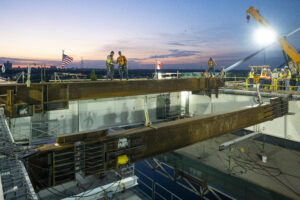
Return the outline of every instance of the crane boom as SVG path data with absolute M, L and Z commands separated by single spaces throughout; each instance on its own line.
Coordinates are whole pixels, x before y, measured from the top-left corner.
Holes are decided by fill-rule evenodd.
M 278 39 L 277 42 L 278 44 L 287 54 L 294 62 L 298 67 L 298 70 L 300 70 L 300 55 L 294 47 L 287 42 L 286 38 L 280 35 L 278 35 Z M 264 25 L 265 26 L 276 33 L 276 31 L 265 18 L 261 15 L 260 14 L 258 9 L 256 9 L 252 6 L 247 10 L 247 14 L 250 15 L 252 15 L 255 20 L 260 24 Z

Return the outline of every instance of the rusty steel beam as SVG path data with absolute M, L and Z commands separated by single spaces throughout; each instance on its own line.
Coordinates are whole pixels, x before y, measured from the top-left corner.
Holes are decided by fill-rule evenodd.
M 28 170 L 37 190 L 42 188 L 54 186 L 75 179 L 75 172 L 80 172 L 86 175 L 101 173 L 107 170 L 114 169 L 121 165 L 134 162 L 196 143 L 207 139 L 225 134 L 280 117 L 288 113 L 288 102 L 279 98 L 277 99 L 271 99 L 271 103 L 259 106 L 248 107 L 225 113 L 213 114 L 161 123 L 153 126 L 120 131 L 109 134 L 105 131 L 100 131 L 89 133 L 85 136 L 83 134 L 77 135 L 60 136 L 55 144 L 49 144 L 40 147 L 38 153 L 28 158 Z M 35 166 L 39 166 L 42 170 Z
M 33 83 L 29 88 L 24 84 L 0 84 L 0 103 L 5 105 L 6 116 L 13 117 L 21 116 L 21 109 L 26 115 L 31 115 L 37 112 L 43 112 L 51 110 L 62 109 L 68 108 L 68 101 L 93 99 L 119 97 L 160 93 L 186 91 L 205 91 L 216 90 L 220 87 L 224 86 L 224 83 L 217 78 L 191 78 L 189 79 L 179 79 L 157 80 L 139 80 L 119 81 L 121 80 L 105 81 L 68 82 L 62 83 Z

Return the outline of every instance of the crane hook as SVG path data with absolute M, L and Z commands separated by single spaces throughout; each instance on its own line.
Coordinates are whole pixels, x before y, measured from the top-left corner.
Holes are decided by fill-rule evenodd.
M 247 13 L 246 20 L 247 18 L 247 23 L 249 23 L 250 17 L 249 13 L 248 15 Z

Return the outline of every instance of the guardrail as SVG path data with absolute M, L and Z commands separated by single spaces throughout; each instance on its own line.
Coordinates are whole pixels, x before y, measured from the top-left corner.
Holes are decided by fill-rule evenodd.
M 298 78 L 291 78 L 289 82 L 286 82 L 286 80 L 277 78 L 265 79 L 251 79 L 247 77 L 226 77 L 224 78 L 225 82 L 225 86 L 231 88 L 245 89 L 256 88 L 258 87 L 263 90 L 270 91 L 295 91 L 300 92 L 300 79 Z

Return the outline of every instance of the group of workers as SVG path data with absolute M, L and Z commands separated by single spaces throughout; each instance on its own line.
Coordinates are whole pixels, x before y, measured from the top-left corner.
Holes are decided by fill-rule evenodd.
M 128 66 L 126 57 L 124 55 L 123 56 L 121 51 L 118 52 L 119 56 L 115 62 L 114 57 L 114 51 L 111 51 L 109 55 L 108 54 L 106 62 L 107 72 L 107 79 L 109 79 L 109 77 L 112 81 L 114 77 L 114 66 L 115 64 L 119 64 L 118 69 L 120 77 L 120 80 L 124 79 L 123 78 L 123 74 L 127 75 L 126 76 L 127 81 L 128 79 Z
M 291 86 L 295 88 L 296 91 L 300 91 L 300 83 L 299 72 L 297 72 L 297 68 L 296 68 L 292 66 L 285 66 L 284 68 L 280 70 L 276 68 L 272 72 L 270 68 L 263 68 L 259 76 L 259 83 L 259 87 L 262 88 L 273 90 L 285 90 L 289 91 L 291 90 Z M 249 86 L 252 87 L 254 83 L 254 79 L 258 77 L 256 76 L 255 78 L 255 73 L 253 68 L 252 67 L 250 73 L 249 71 L 248 82 Z M 296 78 L 291 78 L 294 77 Z

